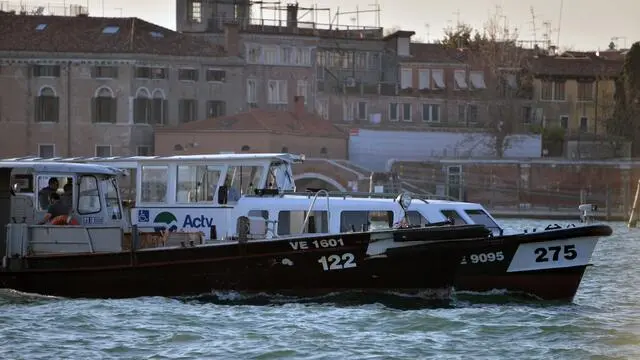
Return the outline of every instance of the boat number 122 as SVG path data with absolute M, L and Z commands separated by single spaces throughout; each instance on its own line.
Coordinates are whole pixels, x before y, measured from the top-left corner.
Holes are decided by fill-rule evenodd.
M 577 253 L 575 245 L 564 245 L 562 246 L 552 246 L 536 248 L 534 252 L 536 256 L 536 262 L 558 261 L 561 251 L 565 260 L 572 260 L 577 257 Z
M 357 265 L 355 262 L 355 256 L 351 253 L 345 253 L 341 255 L 334 254 L 329 256 L 323 256 L 317 261 L 321 264 L 324 271 L 334 270 L 338 270 L 357 267 Z

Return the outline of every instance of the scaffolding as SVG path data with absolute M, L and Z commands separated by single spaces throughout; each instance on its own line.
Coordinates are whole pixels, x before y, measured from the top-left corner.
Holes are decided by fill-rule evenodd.
M 65 16 L 72 16 L 87 15 L 89 14 L 88 7 L 77 4 L 57 3 L 47 3 L 39 5 L 30 4 L 25 1 L 0 1 L 0 12 L 5 12 L 26 15 L 42 15 Z

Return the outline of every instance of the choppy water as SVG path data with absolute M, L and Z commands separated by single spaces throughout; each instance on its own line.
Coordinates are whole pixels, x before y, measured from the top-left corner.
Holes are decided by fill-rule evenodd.
M 238 294 L 221 294 L 191 299 L 146 298 L 127 300 L 68 300 L 26 295 L 0 290 L 0 359 L 270 359 L 293 358 L 316 359 L 551 359 L 640 359 L 640 271 L 637 266 L 640 259 L 640 230 L 627 230 L 623 223 L 612 223 L 615 235 L 600 242 L 575 300 L 573 304 L 543 304 L 518 300 L 503 294 L 482 295 L 458 294 L 452 302 L 423 301 L 418 308 L 413 300 L 389 294 L 370 303 L 360 300 L 357 294 L 345 294 L 294 303 L 278 297 L 243 297 Z M 550 222 L 504 220 L 502 224 L 512 227 L 545 225 Z

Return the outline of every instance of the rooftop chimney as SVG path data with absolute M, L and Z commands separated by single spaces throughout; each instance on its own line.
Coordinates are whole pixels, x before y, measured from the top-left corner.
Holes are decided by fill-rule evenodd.
M 298 5 L 297 3 L 295 4 L 288 4 L 287 7 L 287 28 L 289 29 L 293 29 L 297 28 Z
M 230 56 L 239 56 L 240 47 L 239 43 L 240 39 L 239 32 L 239 24 L 235 23 L 225 23 L 224 31 L 225 39 L 225 49 Z
M 294 112 L 297 117 L 302 117 L 306 113 L 305 106 L 305 100 L 304 96 L 294 96 Z

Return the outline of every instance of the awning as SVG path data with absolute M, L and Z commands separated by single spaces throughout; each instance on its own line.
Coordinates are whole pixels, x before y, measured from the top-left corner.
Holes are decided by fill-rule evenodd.
M 484 79 L 484 73 L 480 71 L 476 71 L 478 72 L 471 72 L 470 75 L 471 85 L 476 89 L 485 89 L 486 87 Z
M 444 80 L 444 75 L 442 70 L 433 70 L 432 73 L 432 77 L 437 88 L 441 89 L 445 89 L 446 88 Z
M 465 77 L 465 72 L 463 71 L 455 71 L 454 76 L 457 88 L 461 89 L 465 89 L 468 88 Z

